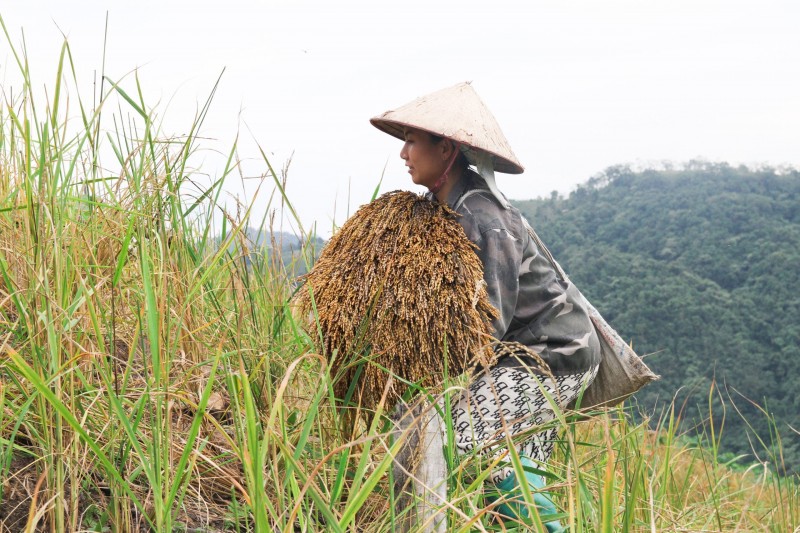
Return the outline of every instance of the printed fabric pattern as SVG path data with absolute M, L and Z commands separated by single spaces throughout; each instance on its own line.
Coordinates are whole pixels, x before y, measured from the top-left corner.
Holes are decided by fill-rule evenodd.
M 535 427 L 544 425 L 555 419 L 553 406 L 542 391 L 546 391 L 561 409 L 577 398 L 581 390 L 588 386 L 597 374 L 597 366 L 583 373 L 550 377 L 533 373 L 527 367 L 498 365 L 477 375 L 453 404 L 451 410 L 457 454 L 466 454 L 474 451 L 493 456 L 504 453 L 507 449 L 506 432 L 512 438 Z M 543 469 L 552 453 L 559 429 L 557 425 L 532 435 L 521 443 L 515 443 L 515 448 L 520 455 L 531 459 Z M 514 471 L 509 465 L 492 470 L 491 477 L 492 482 L 499 483 Z

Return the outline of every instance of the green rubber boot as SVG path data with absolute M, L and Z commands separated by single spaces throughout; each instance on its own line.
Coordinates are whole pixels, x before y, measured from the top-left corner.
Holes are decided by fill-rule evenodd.
M 529 518 L 528 508 L 524 503 L 522 491 L 517 479 L 516 473 L 512 473 L 495 486 L 509 500 L 501 504 L 497 509 L 503 516 L 513 519 L 520 518 L 524 519 Z M 534 464 L 529 458 L 520 457 L 522 464 L 525 469 L 525 478 L 533 495 L 536 506 L 540 516 L 555 515 L 557 510 L 547 493 L 542 491 L 545 486 L 543 477 L 528 469 L 536 468 Z M 566 531 L 557 519 L 544 524 L 549 533 L 562 533 Z M 492 502 L 498 498 L 490 498 Z

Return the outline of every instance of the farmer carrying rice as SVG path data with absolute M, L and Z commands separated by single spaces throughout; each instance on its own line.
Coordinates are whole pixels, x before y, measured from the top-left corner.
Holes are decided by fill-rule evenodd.
M 496 187 L 495 172 L 521 174 L 523 170 L 495 120 L 468 82 L 430 94 L 370 120 L 375 127 L 405 142 L 399 152 L 414 183 L 429 188 L 428 198 L 446 204 L 461 216 L 457 219 L 469 240 L 477 246 L 477 254 L 482 264 L 488 299 L 498 313 L 492 324 L 494 337 L 500 342 L 496 363 L 473 374 L 469 387 L 453 403 L 451 413 L 458 452 L 463 454 L 479 448 L 496 454 L 505 452 L 504 440 L 553 420 L 554 411 L 543 390 L 563 409 L 595 378 L 600 360 L 600 345 L 583 298 L 569 281 L 559 273 L 532 237 L 527 222 Z M 524 466 L 543 469 L 551 454 L 557 434 L 555 426 L 514 444 Z M 502 492 L 519 492 L 521 483 L 508 463 L 502 463 L 489 478 Z M 511 517 L 527 515 L 524 506 L 503 505 L 500 511 Z M 542 477 L 526 470 L 526 481 L 533 489 L 542 487 Z M 539 497 L 540 510 L 551 511 L 551 503 Z M 546 524 L 550 531 L 559 529 L 558 521 Z

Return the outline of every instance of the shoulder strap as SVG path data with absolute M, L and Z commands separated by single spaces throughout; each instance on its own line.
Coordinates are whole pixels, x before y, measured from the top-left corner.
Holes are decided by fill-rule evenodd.
M 467 191 L 459 197 L 452 207 L 453 210 L 456 211 L 460 208 L 466 199 L 476 193 L 485 192 L 481 189 L 472 189 Z
M 550 263 L 556 272 L 563 280 L 568 282 L 569 280 L 566 274 L 554 258 L 549 250 L 525 220 L 524 223 L 529 235 L 540 250 Z

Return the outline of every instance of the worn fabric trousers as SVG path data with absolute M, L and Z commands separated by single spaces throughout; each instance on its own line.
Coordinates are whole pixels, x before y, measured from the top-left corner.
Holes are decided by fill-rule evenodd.
M 457 453 L 466 454 L 475 450 L 485 454 L 495 455 L 504 453 L 507 449 L 506 432 L 512 437 L 554 420 L 555 414 L 551 403 L 542 392 L 543 388 L 561 409 L 577 398 L 582 389 L 589 385 L 596 375 L 598 366 L 584 373 L 551 377 L 534 373 L 523 365 L 499 365 L 476 374 L 471 383 L 453 403 L 451 413 L 455 435 Z M 530 458 L 542 468 L 549 459 L 557 437 L 558 427 L 551 427 L 537 433 L 533 433 L 521 442 L 514 438 L 515 448 L 520 455 Z M 491 480 L 497 484 L 513 472 L 512 467 L 506 466 L 493 470 Z

